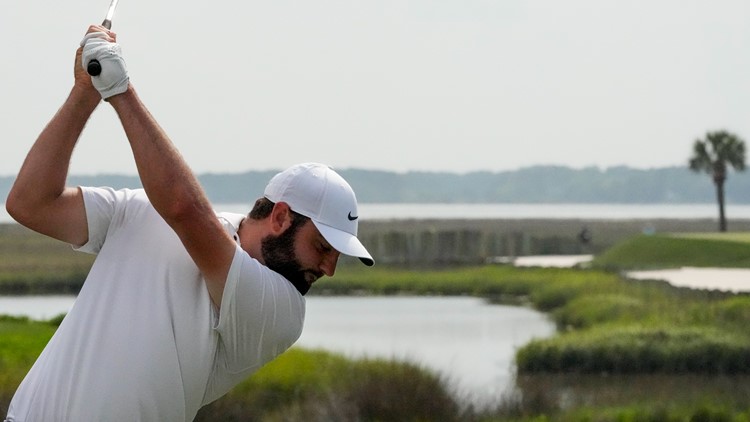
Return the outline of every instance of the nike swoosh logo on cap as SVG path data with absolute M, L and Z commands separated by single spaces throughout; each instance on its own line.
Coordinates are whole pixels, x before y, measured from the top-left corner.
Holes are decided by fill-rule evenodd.
M 350 211 L 348 215 L 349 216 L 347 216 L 349 220 L 350 221 L 354 221 L 358 219 L 360 217 L 356 216 L 352 216 Z

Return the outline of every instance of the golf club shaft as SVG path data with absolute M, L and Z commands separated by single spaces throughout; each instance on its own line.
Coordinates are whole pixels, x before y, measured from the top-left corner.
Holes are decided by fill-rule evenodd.
M 118 0 L 113 0 L 111 3 L 106 16 L 103 22 L 102 21 L 102 26 L 109 30 L 111 29 L 112 22 L 111 20 L 113 16 Z M 92 76 L 98 76 L 101 72 L 101 64 L 96 59 L 92 59 L 87 65 L 87 72 Z

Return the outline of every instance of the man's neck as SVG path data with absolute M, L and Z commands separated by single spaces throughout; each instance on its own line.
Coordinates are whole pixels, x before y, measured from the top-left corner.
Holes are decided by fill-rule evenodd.
M 267 236 L 265 229 L 265 220 L 256 220 L 246 217 L 240 222 L 240 223 L 237 233 L 239 237 L 241 248 L 260 263 L 265 265 L 261 250 L 261 240 Z

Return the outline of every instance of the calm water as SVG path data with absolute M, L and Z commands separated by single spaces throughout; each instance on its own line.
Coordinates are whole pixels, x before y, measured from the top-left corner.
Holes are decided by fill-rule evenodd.
M 442 373 L 452 382 L 458 393 L 478 403 L 486 402 L 513 388 L 514 354 L 516 349 L 532 339 L 551 336 L 555 329 L 553 323 L 543 314 L 527 308 L 486 304 L 482 299 L 466 297 L 320 297 L 312 296 L 307 298 L 307 314 L 305 328 L 297 345 L 308 348 L 319 348 L 337 352 L 352 357 L 374 357 L 407 359 Z M 0 314 L 24 315 L 37 319 L 46 319 L 69 310 L 75 298 L 71 296 L 40 296 L 0 297 Z
M 26 316 L 32 319 L 39 320 L 45 320 L 68 312 L 72 306 L 76 296 L 66 295 L 45 295 L 43 296 L 0 296 L 0 315 Z
M 677 269 L 671 269 L 640 271 L 632 271 L 627 273 L 628 277 L 636 279 L 655 280 L 663 280 L 677 287 L 684 287 L 694 289 L 727 291 L 736 293 L 743 292 L 750 292 L 750 269 L 724 268 L 704 268 L 684 267 Z
M 718 210 L 716 204 L 380 204 L 362 203 L 359 209 L 363 220 L 416 219 L 460 219 L 525 218 L 565 219 L 572 218 L 601 219 L 635 219 L 658 218 L 692 219 L 697 218 L 717 218 Z M 729 204 L 727 208 L 727 217 L 731 219 L 750 219 L 750 205 Z M 222 211 L 244 213 L 249 211 L 249 204 L 217 204 L 216 209 Z M 13 221 L 2 206 L 0 210 L 0 223 Z

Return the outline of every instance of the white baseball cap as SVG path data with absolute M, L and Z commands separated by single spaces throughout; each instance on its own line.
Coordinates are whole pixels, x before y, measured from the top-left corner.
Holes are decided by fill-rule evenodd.
M 342 254 L 358 257 L 365 265 L 372 266 L 374 261 L 369 253 L 357 238 L 359 216 L 356 197 L 350 185 L 338 174 L 328 166 L 316 163 L 301 163 L 293 166 L 273 177 L 265 188 L 264 197 L 275 203 L 286 202 L 292 210 L 311 219 L 316 227 L 330 245 Z

